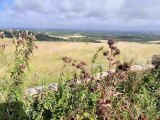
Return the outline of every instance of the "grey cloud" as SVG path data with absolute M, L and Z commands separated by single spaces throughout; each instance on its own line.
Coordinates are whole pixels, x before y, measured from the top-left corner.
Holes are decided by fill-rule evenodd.
M 59 0 L 15 0 L 14 4 L 12 8 L 13 10 L 14 8 L 15 12 L 20 13 L 25 13 L 32 12 L 40 14 L 45 14 L 43 15 L 49 14 L 53 13 L 52 14 L 58 13 L 57 12 L 59 9 L 59 2 L 56 2 Z
M 155 19 L 160 18 L 160 13 L 159 15 L 160 9 L 160 1 L 158 0 L 142 0 L 138 2 L 134 0 L 135 1 L 131 0 L 127 0 L 129 1 L 126 1 L 125 7 L 121 10 L 123 10 L 123 13 L 122 13 L 125 18 L 128 19 Z
M 14 4 L 12 6 L 6 7 L 6 10 L 2 13 L 1 11 L 0 14 L 2 17 L 0 21 L 1 22 L 5 23 L 6 18 L 9 24 L 9 22 L 14 23 L 20 26 L 32 26 L 36 27 L 38 26 L 53 27 L 57 26 L 62 27 L 92 27 L 103 28 L 101 27 L 106 26 L 109 28 L 114 28 L 118 27 L 121 28 L 123 27 L 128 28 L 132 27 L 135 28 L 152 27 L 156 26 L 156 27 L 160 26 L 160 13 L 159 15 L 160 9 L 160 1 L 158 0 L 14 0 Z M 11 19 L 12 17 L 12 22 L 8 19 Z

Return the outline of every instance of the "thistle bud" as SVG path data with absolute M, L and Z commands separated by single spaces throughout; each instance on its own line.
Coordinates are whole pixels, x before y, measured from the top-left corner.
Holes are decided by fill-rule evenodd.
M 113 40 L 108 40 L 108 45 L 111 47 L 114 43 L 115 45 L 115 41 Z
M 18 40 L 17 43 L 19 45 L 23 44 L 25 42 L 22 40 Z
M 125 62 L 124 63 L 120 65 L 116 68 L 119 68 L 117 69 L 123 71 L 127 71 L 131 68 L 130 67 L 129 63 Z
M 103 54 L 104 56 L 108 56 L 109 55 L 109 51 L 105 51 L 107 52 L 103 52 Z
M 118 49 L 117 49 L 114 54 L 115 55 L 119 55 L 120 54 L 120 50 Z
M 117 47 L 115 46 L 111 46 L 111 49 L 115 51 L 117 50 Z
M 72 59 L 67 57 L 63 57 L 62 59 L 65 63 L 69 63 L 73 60 Z
M 80 64 L 84 66 L 88 65 L 84 62 L 82 61 L 81 61 Z

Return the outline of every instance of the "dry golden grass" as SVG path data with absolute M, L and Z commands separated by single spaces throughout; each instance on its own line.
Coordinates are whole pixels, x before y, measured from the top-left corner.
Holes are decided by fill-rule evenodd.
M 26 87 L 28 87 L 42 84 L 46 84 L 54 82 L 58 79 L 59 75 L 61 72 L 63 65 L 61 58 L 64 56 L 70 57 L 79 61 L 85 61 L 88 65 L 88 70 L 91 66 L 91 60 L 94 54 L 97 50 L 99 48 L 104 45 L 104 49 L 107 50 L 108 48 L 106 43 L 84 43 L 74 42 L 76 43 L 68 42 L 36 42 L 39 48 L 38 49 L 34 51 L 34 54 L 31 60 L 30 69 L 27 73 L 27 81 L 24 83 Z M 117 45 L 120 50 L 121 50 L 121 55 L 116 59 L 120 59 L 122 61 L 129 61 L 134 58 L 134 64 L 146 64 L 150 61 L 153 54 L 159 54 L 160 52 L 160 45 L 152 44 L 143 44 L 127 42 L 119 42 Z M 6 51 L 6 53 L 12 55 L 13 58 L 13 55 L 14 47 L 11 41 L 7 40 L 3 41 L 8 45 Z M 97 63 L 102 64 L 104 70 L 107 70 L 107 62 L 104 57 L 100 55 L 97 61 Z M 1 70 L 0 68 L 0 73 L 2 76 L 5 72 L 6 68 L 2 68 Z

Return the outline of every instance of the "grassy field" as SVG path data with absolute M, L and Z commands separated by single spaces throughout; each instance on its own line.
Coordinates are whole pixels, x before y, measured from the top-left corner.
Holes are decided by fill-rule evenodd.
M 38 49 L 35 50 L 32 58 L 30 63 L 30 69 L 27 73 L 28 78 L 27 79 L 24 83 L 26 87 L 36 86 L 38 85 L 51 83 L 57 81 L 62 70 L 62 68 L 64 64 L 62 60 L 62 57 L 66 56 L 77 60 L 78 61 L 85 61 L 88 66 L 88 70 L 91 66 L 91 60 L 99 47 L 104 46 L 104 51 L 108 49 L 106 43 L 92 43 L 64 42 L 38 42 L 37 40 L 36 45 L 38 45 Z M 146 65 L 144 64 L 149 64 L 154 53 L 155 54 L 159 54 L 160 52 L 160 45 L 156 44 L 152 45 L 153 44 L 143 44 L 128 42 L 119 42 L 117 45 L 121 52 L 121 55 L 116 59 L 120 59 L 122 61 L 130 61 L 131 59 L 135 59 L 134 60 L 133 64 L 141 64 Z M 1 43 L 5 43 L 9 46 L 6 47 L 6 54 L 8 54 L 10 60 L 14 58 L 13 53 L 13 52 L 15 48 L 11 41 L 9 40 L 1 40 Z M 104 70 L 107 70 L 107 63 L 105 59 L 101 53 L 97 61 L 97 64 L 101 64 Z M 0 71 L 1 78 L 3 78 L 4 73 L 6 72 L 7 68 L 1 68 Z

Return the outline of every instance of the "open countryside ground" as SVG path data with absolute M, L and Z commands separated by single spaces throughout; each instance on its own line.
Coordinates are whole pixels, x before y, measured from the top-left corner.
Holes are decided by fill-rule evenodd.
M 62 57 L 66 56 L 77 60 L 78 61 L 85 61 L 87 64 L 88 69 L 91 68 L 91 60 L 98 49 L 102 46 L 104 46 L 104 51 L 108 50 L 107 45 L 106 43 L 93 43 L 65 42 L 41 42 L 37 41 L 36 44 L 38 47 L 38 49 L 35 49 L 33 56 L 30 62 L 30 69 L 27 73 L 27 79 L 24 83 L 25 87 L 31 87 L 39 85 L 52 83 L 58 81 L 58 79 L 62 70 L 62 68 L 64 64 L 62 60 Z M 154 53 L 155 54 L 159 54 L 160 52 L 160 45 L 152 44 L 142 44 L 130 42 L 119 42 L 117 45 L 121 52 L 121 54 L 117 59 L 121 60 L 122 62 L 125 61 L 130 61 L 131 59 L 135 59 L 134 60 L 133 64 L 143 64 L 141 65 L 149 64 Z M 6 47 L 6 55 L 7 53 L 9 57 L 11 55 L 13 56 L 8 58 L 11 60 L 14 58 L 13 53 L 15 47 L 10 40 L 2 40 L 1 43 L 5 43 L 9 46 Z M 101 64 L 104 70 L 107 70 L 107 62 L 103 55 L 101 54 L 97 60 L 97 65 Z M 0 76 L 1 78 L 5 78 L 4 74 L 8 68 L 4 67 L 0 69 Z

